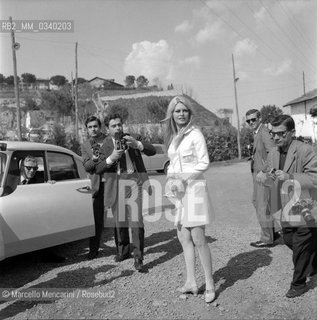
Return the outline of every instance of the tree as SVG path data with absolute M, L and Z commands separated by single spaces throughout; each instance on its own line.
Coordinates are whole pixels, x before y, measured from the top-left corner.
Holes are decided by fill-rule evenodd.
M 72 115 L 74 110 L 74 104 L 70 92 L 65 90 L 61 90 L 59 91 L 45 91 L 41 93 L 41 103 L 40 108 L 52 111 L 54 111 L 62 115 Z
M 87 80 L 83 78 L 79 77 L 77 79 L 77 83 L 80 84 L 87 82 Z M 76 82 L 74 78 L 73 80 L 73 84 L 75 85 L 75 81 Z
M 9 76 L 5 78 L 5 83 L 8 85 L 13 86 L 14 84 L 14 76 L 12 75 Z M 19 79 L 21 78 L 17 77 L 18 82 L 21 80 Z
M 28 84 L 35 83 L 36 81 L 36 76 L 34 74 L 28 73 L 23 73 L 21 76 L 23 82 L 24 82 Z
M 25 104 L 24 108 L 28 111 L 39 110 L 39 108 L 34 97 L 31 95 L 26 95 L 24 99 L 25 103 Z
M 110 106 L 107 113 L 110 114 L 115 113 L 120 115 L 122 119 L 123 123 L 124 122 L 128 119 L 129 115 L 129 112 L 127 107 L 126 106 L 118 105 L 115 104 Z
M 167 90 L 173 90 L 174 88 L 173 83 L 172 83 L 167 86 Z
M 3 84 L 5 82 L 5 78 L 3 74 L 0 73 L 0 84 Z
M 149 82 L 147 78 L 145 76 L 141 75 L 136 79 L 137 88 L 143 88 L 147 87 Z
M 152 119 L 151 119 L 153 123 L 158 123 L 165 118 L 166 114 L 167 107 L 169 103 L 170 102 L 166 99 L 160 98 L 159 99 L 149 103 L 147 106 L 147 108 L 150 114 Z
M 65 85 L 67 81 L 67 80 L 64 76 L 60 75 L 55 75 L 50 78 L 50 82 L 54 85 L 59 86 L 59 87 Z
M 135 84 L 135 76 L 131 75 L 127 75 L 129 76 L 126 76 L 125 80 L 124 80 L 126 87 L 131 88 L 133 88 Z
M 274 105 L 269 105 L 265 106 L 262 106 L 261 110 L 260 110 L 263 124 L 264 123 L 269 123 L 277 116 L 283 114 L 283 111 L 279 108 Z

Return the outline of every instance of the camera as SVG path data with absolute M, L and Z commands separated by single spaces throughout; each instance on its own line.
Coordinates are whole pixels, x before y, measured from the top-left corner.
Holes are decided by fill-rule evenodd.
M 124 150 L 124 151 L 128 149 L 128 147 L 126 139 L 124 137 L 129 135 L 130 134 L 122 133 L 116 133 L 115 136 L 116 149 L 119 150 Z
M 307 208 L 304 208 L 301 212 L 302 215 L 304 219 L 307 223 L 311 223 L 315 221 L 315 220 L 312 214 L 311 215 L 311 211 Z
M 302 199 L 297 202 L 296 202 L 292 208 L 292 213 L 296 215 L 301 214 L 306 223 L 314 223 L 315 221 L 315 219 L 311 212 L 311 211 L 314 207 L 316 204 L 317 203 L 313 200 L 309 199 Z
M 274 178 L 276 178 L 276 173 L 275 175 L 276 170 L 277 169 L 273 168 L 269 170 L 268 173 L 268 174 L 272 176 L 272 178 L 276 179 Z
M 99 151 L 100 147 L 98 145 L 97 147 L 93 147 L 92 152 L 95 157 L 99 157 Z
M 99 155 L 100 145 L 97 143 L 92 139 L 91 141 L 90 139 L 91 149 L 93 156 L 97 157 L 98 159 Z

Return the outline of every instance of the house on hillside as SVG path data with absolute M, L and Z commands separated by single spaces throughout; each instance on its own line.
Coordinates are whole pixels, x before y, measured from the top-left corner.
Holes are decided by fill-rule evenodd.
M 124 87 L 124 86 L 118 83 L 116 83 L 114 79 L 104 79 L 99 77 L 95 77 L 87 82 L 94 87 L 100 89 L 114 90 L 119 89 L 123 89 Z
M 50 80 L 48 79 L 37 79 L 36 81 L 36 85 L 37 89 L 43 90 L 44 89 L 50 89 Z
M 289 102 L 284 105 L 284 113 L 288 114 L 292 116 L 295 122 L 296 128 L 296 136 L 301 136 L 307 138 L 311 138 L 314 143 L 317 139 L 317 118 L 313 118 L 310 114 L 310 109 L 317 109 L 317 89 L 315 89 Z
M 60 89 L 52 84 L 51 84 L 49 79 L 36 79 L 36 82 L 34 83 L 28 83 L 21 81 L 19 83 L 19 88 L 21 91 L 28 90 L 37 90 L 37 89 L 41 90 L 56 89 Z

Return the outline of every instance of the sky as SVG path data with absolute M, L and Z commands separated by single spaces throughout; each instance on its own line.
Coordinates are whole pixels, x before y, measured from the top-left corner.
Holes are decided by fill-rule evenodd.
M 49 78 L 54 75 L 63 75 L 69 80 L 75 76 L 75 43 L 78 42 L 78 76 L 89 80 L 96 76 L 107 79 L 113 79 L 123 85 L 126 75 L 144 75 L 153 85 L 158 79 L 164 88 L 170 83 L 182 88 L 206 108 L 216 113 L 220 109 L 225 108 L 234 109 L 233 124 L 237 122 L 234 91 L 232 55 L 234 57 L 239 115 L 241 122 L 247 110 L 271 104 L 281 108 L 288 102 L 302 95 L 304 88 L 304 77 L 306 92 L 317 88 L 317 0 L 210 0 L 103 0 L 0 0 L 0 20 L 8 20 L 10 15 L 15 20 L 73 20 L 75 30 L 69 33 L 25 32 L 15 34 L 16 40 L 20 45 L 20 49 L 16 51 L 18 75 L 26 72 L 35 74 L 37 78 Z M 0 72 L 5 76 L 13 75 L 13 68 L 10 32 L 0 32 Z

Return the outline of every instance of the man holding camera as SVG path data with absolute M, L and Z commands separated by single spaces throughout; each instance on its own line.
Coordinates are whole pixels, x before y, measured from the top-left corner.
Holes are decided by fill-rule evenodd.
M 111 114 L 103 120 L 105 125 L 108 129 L 109 135 L 105 140 L 100 150 L 100 156 L 96 168 L 98 174 L 105 174 L 106 181 L 105 186 L 105 206 L 112 208 L 115 223 L 114 230 L 114 234 L 117 251 L 115 261 L 119 262 L 130 258 L 130 250 L 129 227 L 131 227 L 133 249 L 134 263 L 135 269 L 142 272 L 143 266 L 144 240 L 144 228 L 142 212 L 142 187 L 149 186 L 144 183 L 149 179 L 142 159 L 141 152 L 150 157 L 156 153 L 155 149 L 151 144 L 143 142 L 140 135 L 123 134 L 123 128 L 122 117 L 118 114 Z
M 260 183 L 264 183 L 268 178 L 274 180 L 274 184 L 270 187 L 271 195 L 270 207 L 273 213 L 281 210 L 281 221 L 283 229 L 283 236 L 285 244 L 293 251 L 293 261 L 294 267 L 293 278 L 290 288 L 286 294 L 286 297 L 293 298 L 301 295 L 307 291 L 306 281 L 308 276 L 316 275 L 317 271 L 317 225 L 315 219 L 305 206 L 305 203 L 310 203 L 317 199 L 317 154 L 313 147 L 295 139 L 295 123 L 291 116 L 287 115 L 280 115 L 273 120 L 271 133 L 277 146 L 271 150 L 268 155 L 268 166 L 274 170 L 269 170 L 270 173 L 259 172 L 256 180 Z M 304 210 L 294 210 L 297 205 L 302 202 Z
M 95 236 L 90 238 L 89 243 L 88 261 L 97 258 L 99 249 L 102 232 L 104 225 L 104 183 L 102 175 L 96 173 L 96 167 L 99 156 L 99 150 L 105 137 L 105 136 L 101 131 L 101 120 L 95 116 L 89 116 L 85 122 L 87 132 L 89 139 L 82 144 L 81 150 L 84 168 L 89 174 L 92 187 L 93 209 L 95 225 Z
M 257 248 L 261 248 L 273 246 L 274 238 L 273 220 L 270 213 L 267 209 L 269 193 L 266 187 L 255 182 L 257 173 L 262 170 L 267 159 L 267 155 L 271 148 L 275 146 L 272 137 L 270 136 L 268 128 L 262 124 L 261 113 L 256 109 L 249 109 L 246 114 L 246 121 L 254 135 L 254 139 L 251 166 L 251 170 L 253 178 L 253 204 L 256 210 L 257 218 L 259 222 L 261 230 L 259 241 L 251 242 L 250 245 Z

